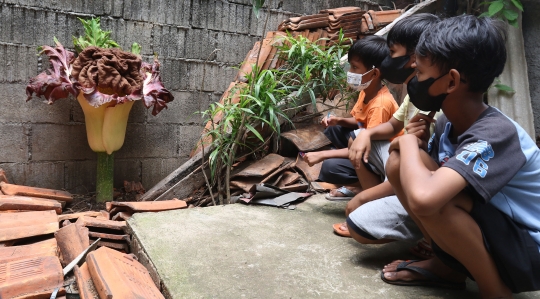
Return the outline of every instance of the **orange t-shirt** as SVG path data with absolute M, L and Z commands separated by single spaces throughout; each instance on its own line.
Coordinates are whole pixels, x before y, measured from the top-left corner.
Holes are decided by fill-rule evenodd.
M 365 92 L 361 91 L 357 102 L 351 111 L 351 114 L 359 124 L 359 127 L 362 127 L 366 129 L 374 127 L 382 123 L 388 122 L 399 107 L 387 87 L 383 86 L 379 91 L 375 97 L 366 104 L 364 102 L 365 96 Z M 403 129 L 400 133 L 396 134 L 396 137 L 403 134 Z

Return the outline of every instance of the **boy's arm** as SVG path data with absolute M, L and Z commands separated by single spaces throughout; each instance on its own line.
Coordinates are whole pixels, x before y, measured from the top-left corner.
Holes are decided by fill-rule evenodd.
M 366 190 L 364 190 L 358 194 L 352 199 L 348 202 L 346 209 L 346 216 L 360 206 L 366 203 L 374 200 L 392 195 L 394 195 L 394 191 L 389 181 L 388 180 L 384 182 Z
M 355 118 L 353 117 L 346 117 L 348 118 L 342 117 L 334 117 L 332 116 L 329 121 L 329 124 L 335 125 L 339 125 L 343 127 L 355 129 L 358 129 L 358 124 Z M 333 118 L 335 118 L 335 122 L 332 121 Z
M 409 207 L 418 215 L 430 215 L 441 208 L 453 198 L 467 186 L 467 181 L 456 171 L 446 167 L 442 167 L 432 173 L 423 162 L 420 155 L 425 153 L 419 147 L 419 143 L 417 137 L 413 135 L 407 134 L 396 139 L 397 147 L 390 147 L 400 152 L 400 179 L 402 187 L 408 201 Z
M 355 169 L 361 168 L 362 159 L 367 164 L 371 148 L 371 140 L 389 140 L 397 134 L 403 129 L 404 123 L 399 121 L 392 116 L 389 121 L 368 129 L 361 131 L 354 141 L 349 149 L 349 157 Z

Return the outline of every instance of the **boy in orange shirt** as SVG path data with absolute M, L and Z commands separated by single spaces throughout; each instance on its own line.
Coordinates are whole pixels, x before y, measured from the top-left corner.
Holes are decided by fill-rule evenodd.
M 368 36 L 355 42 L 348 52 L 348 57 L 350 69 L 347 75 L 347 81 L 350 87 L 360 92 L 358 100 L 351 112 L 352 117 L 345 118 L 333 116 L 325 117 L 320 123 L 326 127 L 325 134 L 336 149 L 324 151 L 305 153 L 304 160 L 311 166 L 324 160 L 318 180 L 336 184 L 341 184 L 349 186 L 333 190 L 326 197 L 330 200 L 348 200 L 361 190 L 359 182 L 359 176 L 348 157 L 348 144 L 354 140 L 361 130 L 387 122 L 398 108 L 397 104 L 386 86 L 382 86 L 382 77 L 379 68 L 380 64 L 390 53 L 384 38 L 377 36 Z M 383 161 L 369 161 L 369 167 L 376 175 L 384 178 L 385 174 Z

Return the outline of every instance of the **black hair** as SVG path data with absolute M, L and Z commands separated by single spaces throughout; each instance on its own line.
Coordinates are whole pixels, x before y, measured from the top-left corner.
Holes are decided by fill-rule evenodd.
M 381 65 L 382 61 L 390 54 L 390 52 L 383 37 L 373 35 L 369 35 L 357 41 L 349 48 L 348 54 L 348 60 L 357 59 L 363 63 L 365 67 L 369 69 L 373 66 L 377 68 Z
M 440 21 L 438 16 L 428 13 L 420 13 L 405 18 L 397 22 L 390 30 L 387 37 L 387 43 L 389 47 L 395 44 L 399 44 L 403 46 L 407 49 L 407 54 L 413 54 L 420 38 L 421 34 L 429 28 Z
M 504 22 L 489 18 L 480 18 L 470 15 L 462 15 L 443 20 L 422 35 L 416 49 L 416 55 L 429 58 L 433 64 L 437 66 L 442 73 L 448 72 L 452 69 L 456 69 L 467 83 L 469 92 L 485 92 L 493 82 L 503 71 L 507 57 L 505 44 L 506 34 Z

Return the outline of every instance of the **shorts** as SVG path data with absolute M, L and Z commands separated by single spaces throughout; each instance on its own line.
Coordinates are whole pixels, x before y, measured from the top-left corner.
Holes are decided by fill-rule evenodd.
M 479 226 L 481 230 L 486 248 L 492 257 L 495 263 L 502 280 L 511 290 L 514 293 L 540 290 L 540 255 L 539 246 L 530 235 L 526 228 L 516 222 L 489 203 L 485 204 L 475 200 L 470 214 Z M 457 271 L 465 274 L 472 278 L 470 274 L 462 264 L 450 255 L 445 252 L 433 241 L 432 245 L 435 255 L 441 259 L 448 266 Z
M 375 240 L 381 239 L 402 240 L 406 240 L 415 241 L 423 237 L 422 233 L 416 224 L 408 214 L 396 196 L 390 196 L 374 200 L 362 205 L 349 214 L 346 221 L 349 228 L 365 238 Z

